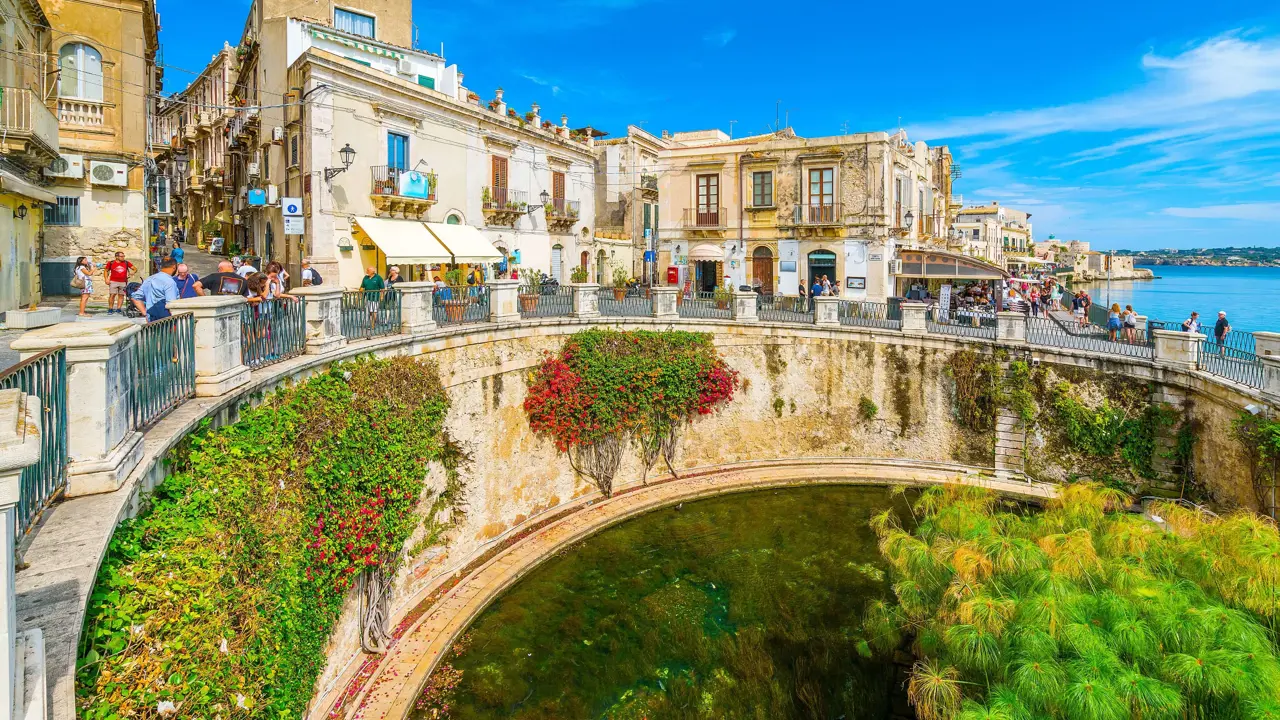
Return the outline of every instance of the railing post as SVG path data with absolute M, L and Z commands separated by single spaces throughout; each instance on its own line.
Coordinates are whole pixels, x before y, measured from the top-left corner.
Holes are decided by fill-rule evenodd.
M 1010 311 L 1002 311 L 997 313 L 997 341 L 1004 343 L 1022 344 L 1027 342 L 1027 316 L 1020 312 Z
M 242 329 L 241 312 L 247 301 L 241 296 L 218 295 L 182 299 L 168 303 L 168 308 L 175 312 L 191 312 L 195 318 L 196 397 L 216 397 L 227 393 L 249 382 L 250 370 L 244 365 L 242 357 Z
M 41 442 L 40 399 L 16 389 L 0 390 L 0 582 L 4 583 L 0 597 L 0 707 L 5 708 L 4 718 L 23 716 L 23 698 L 17 696 L 18 640 L 16 612 L 15 568 L 17 508 L 21 490 L 21 476 L 24 469 L 39 462 L 41 458 Z
M 64 323 L 26 333 L 10 345 L 25 358 L 58 347 L 66 347 L 68 415 L 67 452 L 69 456 L 67 498 L 115 491 L 140 461 L 143 453 L 141 434 L 132 430 L 130 420 L 130 400 L 138 380 L 129 360 L 129 343 L 142 327 L 126 320 L 85 323 Z
M 1259 358 L 1267 356 L 1274 356 L 1280 360 L 1280 333 L 1259 331 L 1252 333 L 1255 341 L 1255 353 Z
M 743 291 L 736 289 L 732 291 L 732 319 L 736 321 L 753 322 L 758 321 L 757 310 L 758 294 L 753 291 Z M 835 321 L 838 323 L 838 316 Z
M 1272 332 L 1254 332 L 1255 346 L 1255 353 L 1261 366 L 1263 378 L 1262 390 L 1266 393 L 1280 398 L 1280 333 Z
M 570 285 L 572 294 L 572 316 L 576 318 L 594 318 L 599 317 L 598 297 L 599 285 L 595 283 L 575 283 Z
M 401 298 L 401 333 L 409 335 L 423 334 L 435 330 L 437 326 L 434 318 L 433 307 L 435 284 L 429 281 L 399 282 L 395 287 Z
M 811 298 L 814 308 L 814 325 L 819 326 L 834 327 L 840 325 L 839 318 L 839 306 L 840 298 L 833 296 L 820 296 Z
M 487 283 L 489 293 L 490 311 L 489 321 L 496 323 L 517 322 L 521 319 L 518 303 L 518 297 L 520 281 L 511 279 L 495 279 Z
M 1152 335 L 1154 346 L 1154 359 L 1157 364 L 1185 371 L 1192 371 L 1197 370 L 1199 349 L 1206 338 L 1204 334 L 1164 330 L 1153 330 Z
M 901 322 L 901 330 L 904 335 L 924 335 L 927 331 L 926 317 L 927 307 L 924 303 L 914 302 L 902 302 L 900 306 L 902 315 Z
M 334 286 L 319 285 L 293 289 L 291 293 L 303 299 L 306 327 L 306 354 L 323 354 L 344 347 L 347 341 L 342 332 L 341 320 L 343 288 Z
M 650 290 L 652 302 L 652 316 L 657 319 L 674 320 L 679 318 L 677 296 L 680 291 L 675 287 L 652 287 Z

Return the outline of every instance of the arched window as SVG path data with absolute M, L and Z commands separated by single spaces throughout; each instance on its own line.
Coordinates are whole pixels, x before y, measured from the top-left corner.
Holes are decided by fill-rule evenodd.
M 80 43 L 69 43 L 61 48 L 59 56 L 60 79 L 59 92 L 60 97 L 96 101 L 103 101 L 103 74 L 101 53 L 90 46 Z
M 449 214 L 446 219 L 446 224 L 451 225 L 457 225 L 461 224 L 461 219 L 458 215 L 454 214 Z

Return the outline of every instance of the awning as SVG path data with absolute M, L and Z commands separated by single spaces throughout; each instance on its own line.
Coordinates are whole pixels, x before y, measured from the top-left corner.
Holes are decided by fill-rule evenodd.
M 311 33 L 314 38 L 327 40 L 341 44 L 345 46 L 382 56 L 398 60 L 406 56 L 402 53 L 379 45 L 361 42 L 336 34 L 318 29 L 312 28 Z
M 232 224 L 232 219 L 228 211 L 224 210 L 214 216 L 214 220 L 221 223 L 226 224 Z
M 386 256 L 388 263 L 418 264 L 447 263 L 452 261 L 450 252 L 428 231 L 423 223 L 416 221 L 369 217 L 359 217 L 354 220 L 356 230 L 371 240 Z
M 469 225 L 454 225 L 438 223 L 425 223 L 426 230 L 453 256 L 453 263 L 489 263 L 501 261 L 504 256 L 484 236 L 477 228 Z
M 5 191 L 40 201 L 52 204 L 57 203 L 57 197 L 53 194 L 8 172 L 0 171 L 0 187 Z
M 1014 256 L 1012 257 L 1006 256 L 1006 262 L 1014 263 L 1046 265 L 1053 264 L 1048 261 L 1042 260 L 1037 258 L 1021 256 Z
M 693 261 L 724 261 L 724 253 L 723 248 L 717 245 L 707 244 L 700 244 L 692 249 L 688 257 Z
M 900 277 L 966 280 L 998 280 L 1011 277 L 1004 269 L 979 259 L 954 253 L 937 250 L 902 250 L 899 255 L 902 269 L 895 274 Z

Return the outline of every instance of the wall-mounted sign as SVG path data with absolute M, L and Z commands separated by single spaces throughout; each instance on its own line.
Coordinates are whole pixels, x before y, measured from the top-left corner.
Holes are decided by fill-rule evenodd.
M 868 257 L 870 262 L 883 262 L 883 254 L 872 254 Z
M 688 265 L 688 257 L 684 255 L 675 256 L 674 261 L 675 265 L 680 266 L 684 266 Z
M 301 198 L 291 198 L 287 197 L 282 199 L 281 204 L 282 214 L 286 217 L 301 217 L 303 214 Z
M 780 261 L 780 272 L 796 272 L 797 266 L 797 261 Z
M 301 235 L 305 233 L 305 219 L 299 216 L 286 216 L 283 218 L 284 226 L 284 234 L 289 235 Z
M 247 197 L 248 205 L 251 206 L 266 206 L 266 193 L 265 189 L 259 188 L 253 188 L 248 191 Z
M 846 288 L 852 290 L 866 290 L 866 281 L 865 277 L 854 277 L 850 276 L 846 278 Z
M 656 254 L 654 251 L 648 250 L 644 251 L 643 262 L 649 263 L 656 262 Z

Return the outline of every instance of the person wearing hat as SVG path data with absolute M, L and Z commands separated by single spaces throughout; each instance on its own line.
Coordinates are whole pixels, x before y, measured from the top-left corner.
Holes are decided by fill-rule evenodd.
M 1226 338 L 1231 329 L 1231 327 L 1227 319 L 1227 315 L 1225 311 L 1219 311 L 1214 330 L 1214 335 L 1215 341 L 1218 346 L 1218 351 L 1220 355 L 1224 353 Z

